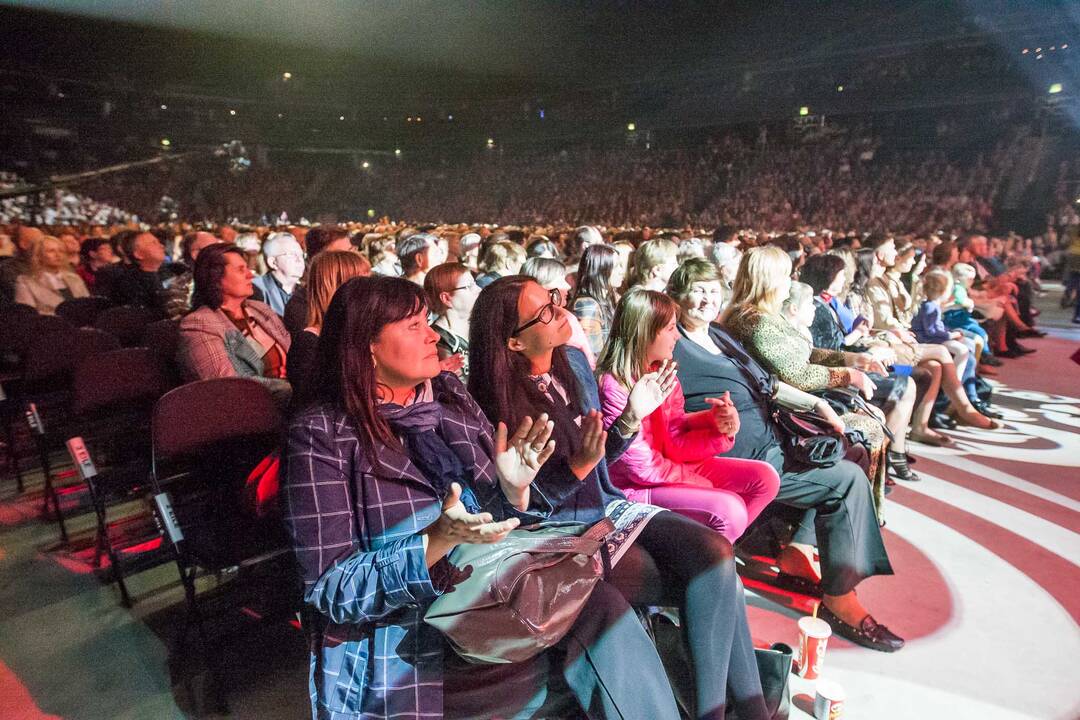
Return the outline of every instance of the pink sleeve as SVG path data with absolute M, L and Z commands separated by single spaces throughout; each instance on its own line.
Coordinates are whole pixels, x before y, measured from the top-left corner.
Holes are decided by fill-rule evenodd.
M 643 421 L 639 432 L 619 459 L 609 465 L 609 472 L 614 483 L 619 487 L 644 486 L 677 482 L 677 468 L 658 450 L 651 430 L 652 424 L 651 417 Z M 628 392 L 611 374 L 605 374 L 600 381 L 600 389 L 601 410 L 605 427 L 609 429 L 622 412 L 628 401 Z
M 688 414 L 684 410 L 685 402 L 680 383 L 676 381 L 675 387 L 664 405 L 667 416 L 668 441 L 665 448 L 666 453 L 670 458 L 679 462 L 697 462 L 730 450 L 734 443 L 734 438 L 719 432 L 712 418 L 712 410 L 708 409 Z

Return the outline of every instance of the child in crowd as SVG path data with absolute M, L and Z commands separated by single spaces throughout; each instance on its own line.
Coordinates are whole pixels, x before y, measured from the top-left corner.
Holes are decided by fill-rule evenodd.
M 813 339 L 810 329 L 813 323 L 815 315 L 814 292 L 810 285 L 800 282 L 792 282 L 788 298 L 784 302 L 781 309 L 781 314 L 813 346 Z
M 936 270 L 927 274 L 923 279 L 923 288 L 925 299 L 911 320 L 911 329 L 920 343 L 933 343 L 945 345 L 952 355 L 967 397 L 977 408 L 981 403 L 976 392 L 975 371 L 975 345 L 973 341 L 967 340 L 961 331 L 948 329 L 942 317 L 942 304 L 953 297 L 953 278 L 947 272 Z
M 956 263 L 952 268 L 953 284 L 951 292 L 942 304 L 943 314 L 942 318 L 946 327 L 952 330 L 957 330 L 976 340 L 980 358 L 991 354 L 988 334 L 971 313 L 975 305 L 968 293 L 976 277 L 976 270 L 968 263 Z

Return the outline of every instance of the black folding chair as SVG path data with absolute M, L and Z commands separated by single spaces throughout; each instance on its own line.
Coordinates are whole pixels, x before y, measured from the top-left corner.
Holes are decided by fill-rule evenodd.
M 200 575 L 236 575 L 216 597 L 222 596 L 228 587 L 244 586 L 243 578 L 254 575 L 253 570 L 278 568 L 271 576 L 271 590 L 258 596 L 265 602 L 276 592 L 295 610 L 298 587 L 290 547 L 279 517 L 260 517 L 250 502 L 246 486 L 251 470 L 279 446 L 283 420 L 267 388 L 251 379 L 223 378 L 196 382 L 171 390 L 158 401 L 153 416 L 153 474 L 156 508 L 172 547 L 185 592 L 187 617 L 183 636 L 194 622 L 205 645 L 204 607 L 212 598 L 210 593 L 197 594 L 195 580 Z M 216 662 L 208 661 L 213 673 Z
M 118 338 L 123 347 L 132 347 L 138 345 L 142 339 L 146 327 L 161 316 L 148 308 L 132 306 L 118 306 L 103 311 L 95 318 L 94 327 L 109 333 Z
M 97 296 L 75 298 L 62 302 L 56 309 L 56 314 L 67 321 L 75 327 L 92 327 L 98 315 L 105 310 L 111 307 L 113 303 L 108 298 Z
M 61 542 L 66 543 L 68 538 L 60 494 L 71 492 L 71 484 L 61 487 L 54 481 L 75 476 L 75 471 L 54 476 L 50 454 L 61 449 L 68 436 L 64 425 L 69 418 L 72 399 L 72 384 L 74 368 L 84 359 L 120 348 L 116 338 L 101 331 L 90 329 L 72 329 L 65 323 L 65 330 L 43 334 L 31 339 L 23 357 L 23 372 L 17 387 L 19 406 L 24 409 L 27 422 L 36 447 L 45 485 L 44 511 L 47 515 L 51 509 L 59 527 Z
M 150 500 L 151 442 L 150 427 L 154 404 L 168 388 L 157 358 L 146 348 L 128 348 L 95 355 L 81 361 L 74 374 L 71 430 L 78 434 L 67 441 L 73 463 L 86 486 L 88 503 L 96 515 L 97 527 L 93 565 L 99 567 L 103 555 L 109 557 L 110 577 L 117 583 L 123 606 L 130 607 L 132 602 L 123 578 L 172 559 L 168 546 L 163 543 L 152 512 L 139 514 L 110 522 L 108 511 L 119 503 L 139 498 Z
M 147 348 L 157 357 L 161 364 L 170 387 L 175 387 L 181 384 L 181 372 L 177 359 L 180 337 L 178 320 L 165 319 L 150 323 L 145 328 L 140 346 Z

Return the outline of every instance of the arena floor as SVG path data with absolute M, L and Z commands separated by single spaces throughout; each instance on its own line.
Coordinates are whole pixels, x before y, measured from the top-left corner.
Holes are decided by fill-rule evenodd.
M 996 380 L 995 401 L 1006 413 L 1006 430 L 953 432 L 959 447 L 947 451 L 913 445 L 923 482 L 898 486 L 889 498 L 886 541 L 897 576 L 866 581 L 859 591 L 879 619 L 908 640 L 907 648 L 893 655 L 872 652 L 836 639 L 830 640 L 823 676 L 840 682 L 848 695 L 845 717 L 855 719 L 1075 720 L 1080 717 L 1080 624 L 1080 366 L 1069 358 L 1080 346 L 1080 331 L 1056 305 L 1057 291 L 1040 301 L 1047 338 L 1028 341 L 1039 353 L 1006 363 Z M 0 486 L 0 720 L 187 718 L 202 712 L 202 673 L 170 658 L 181 595 L 174 567 L 166 565 L 133 578 L 130 588 L 139 599 L 133 611 L 120 608 L 114 588 L 100 583 L 87 563 L 86 549 L 58 548 L 55 527 L 38 519 L 33 498 L 15 496 L 10 481 Z M 223 627 L 231 717 L 244 720 L 306 717 L 306 653 L 300 632 L 290 623 L 260 623 L 255 609 Z M 796 619 L 806 607 L 801 599 L 754 590 L 750 599 L 751 626 L 756 641 L 797 643 Z M 794 718 L 806 718 L 813 692 L 812 683 L 793 677 Z M 75 527 L 89 533 L 88 517 Z

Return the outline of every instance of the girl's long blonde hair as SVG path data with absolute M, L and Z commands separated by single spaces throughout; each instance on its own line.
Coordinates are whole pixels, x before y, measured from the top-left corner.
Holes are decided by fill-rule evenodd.
M 786 251 L 775 245 L 764 245 L 748 249 L 742 256 L 731 291 L 732 295 L 728 305 L 720 318 L 723 324 L 735 314 L 752 310 L 768 314 L 777 314 L 785 298 L 780 296 L 781 287 L 790 276 L 792 269 L 791 259 Z
M 658 334 L 676 315 L 678 307 L 674 301 L 662 293 L 641 288 L 632 288 L 620 300 L 615 310 L 610 334 L 597 362 L 596 373 L 598 377 L 610 373 L 625 387 L 630 387 L 649 370 L 645 365 L 647 349 Z

